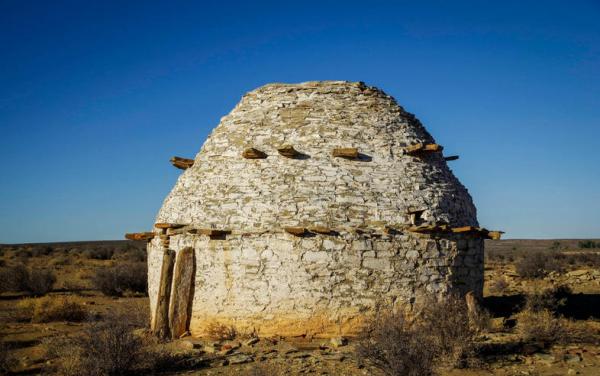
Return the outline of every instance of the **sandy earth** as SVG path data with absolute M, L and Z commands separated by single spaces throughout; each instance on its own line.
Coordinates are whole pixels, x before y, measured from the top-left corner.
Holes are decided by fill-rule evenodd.
M 486 262 L 485 278 L 486 283 L 484 304 L 495 317 L 491 320 L 493 329 L 480 339 L 489 349 L 477 368 L 441 370 L 441 374 L 457 376 L 480 375 L 600 375 L 600 271 L 597 265 L 590 266 L 574 265 L 564 272 L 553 273 L 542 279 L 523 279 L 515 272 L 514 258 L 506 257 L 502 260 L 490 257 Z M 229 375 L 313 374 L 318 375 L 378 375 L 383 374 L 356 357 L 354 352 L 356 341 L 350 338 L 348 344 L 336 347 L 327 339 L 289 338 L 261 338 L 254 344 L 243 338 L 221 342 L 187 337 L 161 346 L 162 350 L 178 354 L 172 365 L 175 369 L 162 374 Z M 502 328 L 503 319 L 515 312 L 514 307 L 522 302 L 522 294 L 538 289 L 560 284 L 568 285 L 575 292 L 562 312 L 571 320 L 570 327 L 587 332 L 585 342 L 575 338 L 571 343 L 542 350 L 514 345 L 519 343 L 518 335 L 511 330 Z M 44 343 L 48 338 L 65 335 L 78 335 L 87 323 L 69 323 L 61 322 L 38 324 L 28 322 L 20 301 L 27 298 L 17 293 L 5 293 L 0 296 L 0 339 L 11 346 L 10 355 L 16 362 L 13 371 L 17 374 L 31 374 L 50 373 L 57 359 L 49 359 Z M 58 262 L 56 254 L 26 257 L 19 259 L 31 266 L 52 265 L 58 277 L 53 295 L 69 295 L 80 301 L 91 315 L 100 319 L 110 312 L 119 311 L 133 312 L 141 323 L 146 312 L 147 298 L 138 296 L 115 298 L 107 297 L 92 289 L 90 278 L 96 268 L 112 265 L 119 261 L 89 259 L 63 251 Z M 550 241 L 510 241 L 497 242 L 488 246 L 488 253 L 508 254 L 533 249 L 541 251 L 556 252 L 557 245 Z M 576 241 L 561 241 L 558 252 L 598 252 L 598 250 L 576 250 Z M 16 246 L 3 251 L 1 259 L 6 265 L 16 262 Z M 503 278 L 508 285 L 502 291 L 495 291 L 494 287 L 498 278 Z M 77 248 L 82 249 L 88 246 L 80 243 Z

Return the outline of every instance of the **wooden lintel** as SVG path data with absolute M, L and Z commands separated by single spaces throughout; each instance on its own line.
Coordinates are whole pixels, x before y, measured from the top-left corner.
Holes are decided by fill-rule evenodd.
M 460 159 L 458 155 L 452 155 L 454 156 L 450 156 L 444 157 L 445 162 L 446 161 L 452 161 Z
M 192 159 L 183 158 L 175 156 L 170 159 L 170 161 L 174 167 L 184 170 L 189 168 L 194 164 L 194 160 Z
M 355 159 L 359 157 L 359 153 L 357 148 L 334 148 L 332 154 L 335 157 L 340 157 L 344 158 Z
M 501 231 L 489 231 L 487 235 L 487 238 L 494 240 L 500 240 L 503 233 L 505 232 Z
M 202 235 L 206 235 L 210 237 L 217 237 L 224 236 L 232 233 L 231 232 L 230 230 L 211 229 L 209 228 L 201 228 L 199 229 L 190 229 L 188 232 L 197 234 Z
M 325 226 L 312 226 L 307 229 L 311 232 L 321 234 L 326 234 L 324 235 L 330 234 L 334 232 L 333 230 Z
M 452 228 L 452 232 L 457 233 L 461 233 L 476 232 L 480 231 L 478 227 L 470 226 L 463 226 L 461 227 Z
M 155 223 L 155 228 L 162 229 L 167 229 L 174 228 L 174 229 L 183 227 L 186 225 L 182 224 L 166 223 Z
M 284 230 L 289 233 L 294 235 L 299 236 L 304 235 L 306 232 L 306 228 L 302 227 L 284 227 Z
M 443 147 L 441 145 L 435 144 L 430 144 L 416 143 L 418 144 L 411 145 L 407 147 L 404 149 L 406 154 L 411 155 L 418 155 L 428 153 L 439 152 L 443 151 Z
M 244 150 L 242 154 L 243 158 L 248 159 L 265 159 L 267 156 L 267 154 L 257 149 L 253 148 L 248 148 Z
M 295 158 L 299 156 L 301 154 L 296 150 L 295 150 L 293 146 L 289 145 L 285 145 L 280 148 L 277 149 L 279 153 L 283 156 L 290 158 Z
M 141 241 L 142 240 L 148 241 L 154 238 L 156 234 L 153 232 L 142 232 L 140 233 L 129 233 L 125 234 L 125 238 L 129 240 Z
M 412 226 L 408 228 L 409 233 L 410 232 L 423 233 L 426 233 L 447 232 L 449 228 L 448 227 L 447 225 L 423 225 L 419 226 Z

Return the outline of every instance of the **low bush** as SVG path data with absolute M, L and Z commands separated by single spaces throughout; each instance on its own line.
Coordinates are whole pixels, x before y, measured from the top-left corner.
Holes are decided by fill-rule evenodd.
M 137 262 L 145 262 L 147 258 L 146 251 L 133 247 L 128 247 L 120 251 L 113 252 L 112 260 L 122 261 Z
M 217 322 L 213 322 L 208 325 L 206 331 L 209 338 L 222 341 L 225 340 L 232 340 L 236 338 L 238 334 L 236 328 L 232 326 L 228 326 Z
M 10 374 L 11 369 L 15 366 L 15 360 L 9 353 L 10 347 L 4 342 L 0 341 L 0 375 Z
M 61 321 L 74 322 L 80 322 L 85 320 L 88 314 L 82 304 L 69 297 L 63 296 L 47 296 L 42 298 L 32 299 L 28 299 L 21 302 L 21 306 L 29 310 L 32 323 L 41 323 Z
M 426 376 L 434 374 L 434 361 L 436 354 L 432 337 L 419 326 L 415 321 L 408 318 L 404 312 L 384 312 L 378 314 L 376 318 L 366 326 L 361 335 L 357 349 L 357 355 L 373 364 L 387 375 L 394 376 L 404 375 L 409 376 Z
M 104 322 L 93 322 L 85 330 L 83 334 L 75 337 L 68 337 L 56 338 L 47 343 L 48 356 L 58 358 L 56 371 L 59 375 L 68 376 L 82 375 L 103 376 L 143 374 L 149 374 L 162 357 L 150 352 L 147 339 L 134 333 L 135 326 L 131 324 L 126 316 L 111 316 Z
M 556 262 L 555 258 L 541 252 L 534 252 L 530 253 L 525 253 L 515 265 L 517 274 L 524 278 L 542 278 L 552 271 L 562 271 L 560 264 Z
M 28 278 L 26 291 L 27 291 L 35 295 L 44 295 L 52 290 L 53 285 L 56 281 L 56 278 L 53 272 L 47 269 L 30 269 Z
M 97 270 L 92 279 L 94 286 L 104 294 L 110 296 L 122 296 L 125 292 L 142 293 L 147 293 L 147 263 L 127 263 L 114 267 L 101 269 Z
M 591 240 L 583 240 L 585 241 L 581 241 L 578 243 L 578 247 L 582 249 L 589 249 L 600 248 L 600 242 L 595 242 Z
M 490 291 L 491 291 L 495 293 L 501 294 L 503 293 L 508 289 L 509 285 L 508 281 L 503 277 L 499 277 L 493 281 L 492 282 L 490 286 Z
M 565 305 L 568 298 L 572 293 L 571 288 L 565 285 L 559 285 L 539 291 L 535 291 L 532 293 L 527 295 L 526 298 L 524 310 L 534 312 L 540 312 L 546 310 L 552 312 L 556 312 L 561 307 Z
M 457 296 L 452 296 L 443 301 L 428 298 L 421 304 L 417 315 L 410 317 L 403 311 L 382 310 L 366 325 L 359 338 L 357 349 L 358 356 L 365 359 L 388 375 L 434 375 L 440 366 L 462 366 L 468 364 L 469 359 L 476 353 L 475 339 L 487 320 L 482 312 L 470 313 L 463 299 Z
M 56 281 L 56 278 L 53 272 L 47 269 L 29 269 L 21 264 L 9 267 L 0 268 L 0 292 L 13 291 L 23 291 L 28 292 L 34 295 L 43 295 L 51 291 L 53 286 Z
M 99 247 L 97 248 L 86 249 L 81 252 L 82 256 L 89 259 L 102 260 L 110 260 L 113 256 L 115 252 L 112 248 Z
M 522 340 L 529 343 L 533 342 L 541 344 L 545 347 L 549 347 L 557 343 L 563 343 L 567 341 L 568 335 L 568 331 L 563 319 L 555 316 L 550 310 L 545 309 L 538 311 L 524 310 L 517 315 L 517 330 Z

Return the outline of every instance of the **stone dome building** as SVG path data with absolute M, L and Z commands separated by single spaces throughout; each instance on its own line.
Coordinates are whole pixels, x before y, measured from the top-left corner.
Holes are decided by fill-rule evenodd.
M 336 81 L 291 84 L 269 84 L 248 93 L 212 132 L 193 161 L 175 157 L 172 164 L 185 170 L 159 210 L 154 232 L 137 235 L 148 238 L 149 290 L 153 329 L 176 336 L 189 329 L 193 335 L 203 335 L 211 325 L 220 324 L 263 335 L 335 335 L 356 333 L 362 320 L 379 301 L 385 304 L 410 303 L 424 293 L 443 295 L 453 290 L 481 295 L 483 284 L 483 238 L 498 236 L 478 227 L 476 210 L 469 194 L 452 173 L 440 147 L 419 121 L 380 90 L 360 83 Z

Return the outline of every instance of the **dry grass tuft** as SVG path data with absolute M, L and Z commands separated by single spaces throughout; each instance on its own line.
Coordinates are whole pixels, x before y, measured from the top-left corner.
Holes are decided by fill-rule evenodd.
M 0 375 L 9 374 L 11 370 L 15 365 L 16 361 L 13 357 L 9 355 L 9 350 L 10 350 L 9 346 L 5 343 L 0 341 Z
M 209 324 L 206 330 L 208 335 L 211 339 L 218 340 L 232 340 L 236 338 L 238 334 L 237 330 L 233 326 L 229 326 L 216 322 L 212 322 L 214 323 Z
M 70 297 L 64 296 L 45 296 L 45 297 L 34 299 L 25 299 L 20 302 L 20 306 L 28 311 L 32 322 L 37 323 L 41 323 L 61 321 L 74 322 L 80 322 L 86 320 L 87 313 L 82 304 Z
M 24 291 L 39 296 L 44 295 L 52 290 L 53 285 L 56 281 L 56 278 L 53 272 L 47 269 L 30 269 L 22 264 L 9 267 L 4 267 L 0 269 L 0 292 L 9 291 Z
M 101 269 L 97 270 L 92 279 L 94 286 L 104 294 L 110 296 L 121 296 L 127 293 L 134 293 L 147 294 L 147 264 L 144 262 L 137 262 L 135 263 L 127 263 L 113 267 Z
M 53 370 L 60 375 L 67 376 L 83 375 L 102 376 L 137 374 L 145 374 L 151 371 L 157 359 L 162 358 L 149 350 L 150 340 L 132 331 L 136 328 L 129 321 L 127 316 L 115 316 L 103 322 L 91 322 L 83 334 L 75 337 L 60 337 L 52 339 L 46 345 L 50 357 L 58 358 L 57 369 Z
M 437 369 L 442 366 L 461 367 L 470 364 L 476 354 L 476 345 L 475 340 L 483 328 L 487 326 L 488 316 L 482 312 L 470 313 L 464 300 L 459 296 L 451 296 L 444 300 L 437 300 L 433 298 L 427 298 L 419 306 L 417 315 L 409 316 L 403 311 L 380 310 L 373 320 L 368 322 L 360 337 L 357 349 L 359 357 L 363 357 L 388 375 L 435 375 Z
M 521 338 L 524 342 L 531 343 L 533 342 L 543 344 L 546 348 L 558 343 L 565 343 L 568 339 L 568 331 L 564 319 L 556 317 L 551 311 L 546 309 L 538 311 L 524 310 L 517 315 L 517 330 Z

